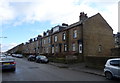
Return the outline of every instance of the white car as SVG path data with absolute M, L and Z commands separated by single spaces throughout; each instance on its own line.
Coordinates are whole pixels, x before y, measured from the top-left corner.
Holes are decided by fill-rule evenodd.
M 120 58 L 116 58 L 112 59 L 108 59 L 105 65 L 104 72 L 105 76 L 107 79 L 111 79 L 115 77 L 120 78 Z
M 19 54 L 16 54 L 16 57 L 19 58 L 23 58 L 23 55 Z

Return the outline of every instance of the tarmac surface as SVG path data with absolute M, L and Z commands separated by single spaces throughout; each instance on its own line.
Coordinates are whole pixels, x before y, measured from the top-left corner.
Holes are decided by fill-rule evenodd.
M 16 62 L 16 70 L 15 72 L 7 71 L 2 72 L 2 79 L 3 83 L 5 81 L 23 81 L 21 82 L 28 81 L 107 81 L 107 82 L 111 80 L 108 80 L 104 77 L 92 74 L 86 73 L 85 72 L 87 71 L 81 72 L 80 71 L 86 70 L 82 68 L 84 68 L 84 63 L 74 64 L 67 64 L 53 63 L 51 62 L 47 64 L 41 63 L 37 63 L 33 61 L 28 61 L 27 59 L 21 58 L 15 58 Z

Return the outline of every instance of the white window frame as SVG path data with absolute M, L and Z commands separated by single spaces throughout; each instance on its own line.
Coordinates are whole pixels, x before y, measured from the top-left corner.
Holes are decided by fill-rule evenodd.
M 48 53 L 48 47 L 46 47 L 46 53 Z
M 64 44 L 64 50 L 66 53 L 67 49 L 67 44 Z
M 63 33 L 63 40 L 66 40 L 66 35 L 67 34 Z
M 54 53 L 54 47 L 52 47 L 52 53 Z
M 57 42 L 58 40 L 58 38 L 56 34 L 54 37 L 54 41 Z
M 72 45 L 72 51 L 76 51 L 76 46 L 74 42 Z
M 44 38 L 43 43 L 46 44 L 46 40 Z
M 55 51 L 57 54 L 58 50 L 58 46 L 55 47 Z
M 77 38 L 77 30 L 74 30 L 73 33 L 73 38 Z
M 48 43 L 52 42 L 51 41 L 50 37 L 48 37 Z

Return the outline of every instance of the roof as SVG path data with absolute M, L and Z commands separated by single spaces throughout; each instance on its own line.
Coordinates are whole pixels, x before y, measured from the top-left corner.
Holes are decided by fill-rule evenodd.
M 112 31 L 113 31 L 113 30 L 109 24 L 107 22 L 102 16 L 100 13 L 98 13 L 88 18 L 87 20 L 89 20 L 93 18 L 95 18 L 99 16 L 103 19 L 101 20 L 104 20 L 105 23 L 106 21 L 106 23 Z

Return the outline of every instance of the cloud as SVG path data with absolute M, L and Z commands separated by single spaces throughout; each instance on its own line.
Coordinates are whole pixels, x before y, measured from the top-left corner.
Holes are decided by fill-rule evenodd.
M 79 14 L 84 11 L 89 17 L 99 12 L 99 13 L 103 14 L 102 15 L 110 25 L 113 29 L 115 34 L 118 30 L 118 1 L 120 0 L 0 0 L 0 32 L 2 31 L 1 28 L 1 27 L 4 28 L 6 27 L 2 27 L 1 24 L 6 24 L 4 25 L 9 24 L 13 26 L 16 26 L 21 25 L 25 23 L 31 23 L 48 21 L 52 24 L 54 25 L 57 24 L 66 23 L 71 24 L 78 21 L 79 19 Z M 9 44 L 2 44 L 2 51 L 5 51 L 17 45 L 16 43 L 13 43 Z M 41 34 L 42 34 L 41 30 L 33 30 L 34 32 L 38 32 Z
M 0 51 L 4 52 L 18 45 L 15 43 L 11 43 L 9 44 L 0 44 L 1 46 L 1 50 Z
M 0 5 L 0 13 L 0 17 L 2 17 L 3 24 L 4 23 L 10 23 L 14 26 L 20 25 L 24 23 L 33 23 L 37 21 L 39 22 L 44 21 L 48 21 L 52 23 L 50 24 L 57 24 L 65 22 L 69 24 L 73 23 L 79 20 L 79 13 L 84 11 L 84 12 L 88 14 L 89 17 L 99 12 L 103 15 L 103 16 L 116 32 L 117 32 L 118 26 L 117 22 L 118 20 L 118 14 L 117 10 L 118 8 L 117 6 L 118 0 L 1 0 Z

